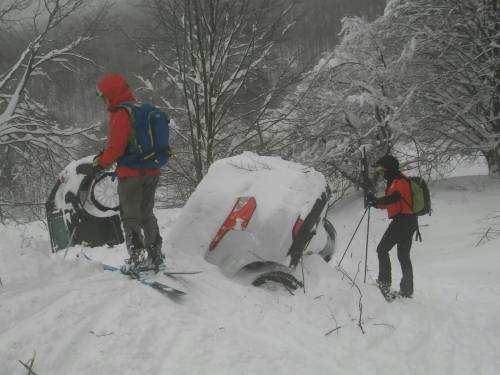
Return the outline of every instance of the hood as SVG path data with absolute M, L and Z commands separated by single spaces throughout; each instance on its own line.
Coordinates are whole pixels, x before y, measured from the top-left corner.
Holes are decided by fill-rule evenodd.
M 124 77 L 116 73 L 110 73 L 102 78 L 97 85 L 98 90 L 109 100 L 110 104 L 108 110 L 113 110 L 113 108 L 119 104 L 135 100 L 133 95 L 129 88 L 128 84 Z

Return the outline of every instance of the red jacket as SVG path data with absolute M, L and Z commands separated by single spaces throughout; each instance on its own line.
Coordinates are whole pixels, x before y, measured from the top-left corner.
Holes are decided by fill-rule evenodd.
M 394 203 L 383 204 L 379 204 L 375 207 L 379 208 L 383 208 L 387 209 L 388 217 L 392 218 L 399 214 L 411 215 L 413 214 L 412 207 L 412 194 L 411 190 L 410 183 L 404 176 L 401 172 L 400 176 L 395 177 L 386 188 L 386 197 L 391 196 L 394 192 L 398 191 L 401 197 L 398 201 Z
M 122 103 L 135 101 L 134 97 L 125 79 L 117 73 L 111 73 L 102 78 L 97 85 L 98 89 L 109 102 L 108 110 L 109 116 L 109 122 L 108 143 L 106 148 L 98 160 L 100 166 L 107 168 L 123 156 L 128 145 L 131 129 L 131 125 L 128 110 L 116 107 Z M 122 177 L 148 175 L 160 175 L 160 169 L 156 168 L 152 169 L 139 169 L 123 166 L 119 166 L 116 170 L 117 177 Z

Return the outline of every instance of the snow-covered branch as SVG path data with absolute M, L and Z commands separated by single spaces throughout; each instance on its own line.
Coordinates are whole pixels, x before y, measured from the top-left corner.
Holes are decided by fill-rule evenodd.
M 160 40 L 150 47 L 141 49 L 159 65 L 154 77 L 163 75 L 169 84 L 183 94 L 175 103 L 174 95 L 162 95 L 166 104 L 183 120 L 177 122 L 188 127 L 184 133 L 189 135 L 187 146 L 191 148 L 197 182 L 201 180 L 209 165 L 217 158 L 232 152 L 231 144 L 234 138 L 260 129 L 263 115 L 283 90 L 283 81 L 292 82 L 292 76 L 282 75 L 276 83 L 269 83 L 262 79 L 262 72 L 279 44 L 279 40 L 292 27 L 286 18 L 294 7 L 278 5 L 267 1 L 236 0 L 229 2 L 210 0 L 173 1 L 169 2 L 150 0 L 149 4 L 166 38 Z M 252 97 L 247 90 L 251 84 L 263 89 Z M 182 110 L 178 102 L 182 98 Z M 269 14 L 275 12 L 274 17 Z
M 26 198 L 23 192 L 36 194 L 36 198 L 43 200 L 47 190 L 47 179 L 51 179 L 60 167 L 61 161 L 68 158 L 75 158 L 85 139 L 95 141 L 96 124 L 84 126 L 64 125 L 60 124 L 54 109 L 39 102 L 30 93 L 35 87 L 33 78 L 37 77 L 37 83 L 49 77 L 48 64 L 61 64 L 71 70 L 71 61 L 88 61 L 77 49 L 91 39 L 98 22 L 104 15 L 107 8 L 107 2 L 98 9 L 94 9 L 95 14 L 86 11 L 86 7 L 92 5 L 93 1 L 75 0 L 48 0 L 39 2 L 38 6 L 20 9 L 21 1 L 17 1 L 17 10 L 24 10 L 22 19 L 16 21 L 21 24 L 28 13 L 32 11 L 31 24 L 24 23 L 27 35 L 32 35 L 19 55 L 6 62 L 7 69 L 0 73 L 0 161 L 2 165 L 1 175 L 3 183 L 0 187 L 3 198 L 6 192 L 12 201 L 21 201 Z M 15 184 L 26 184 L 26 173 L 33 179 L 37 176 L 40 185 L 16 190 Z M 20 17 L 19 13 L 11 12 L 10 17 Z M 87 23 L 83 23 L 81 16 L 84 11 Z M 71 27 L 72 33 L 66 23 L 75 20 Z M 3 1 L 0 7 L 0 18 L 4 9 Z M 34 1 L 25 1 L 24 5 L 30 5 Z M 40 100 L 50 99 L 48 95 Z

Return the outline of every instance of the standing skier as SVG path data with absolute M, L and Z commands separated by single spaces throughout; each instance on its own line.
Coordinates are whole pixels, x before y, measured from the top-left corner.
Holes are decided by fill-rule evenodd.
M 136 103 L 133 95 L 126 80 L 120 74 L 112 73 L 105 76 L 97 83 L 97 95 L 102 98 L 107 107 L 109 115 L 109 122 L 108 143 L 106 149 L 94 159 L 93 165 L 94 169 L 106 168 L 118 161 L 116 172 L 118 179 L 118 193 L 120 204 L 120 211 L 124 229 L 127 249 L 129 258 L 122 267 L 122 272 L 127 273 L 143 267 L 153 267 L 157 269 L 164 263 L 164 255 L 161 250 L 162 246 L 162 240 L 156 218 L 153 211 L 156 190 L 160 174 L 160 168 L 145 168 L 129 166 L 123 157 L 130 154 L 129 142 L 133 139 L 131 117 L 127 108 L 121 105 L 128 103 Z M 145 249 L 148 256 L 146 260 Z
M 372 194 L 367 194 L 367 201 L 369 205 L 378 208 L 387 210 L 388 217 L 392 220 L 382 238 L 377 248 L 379 264 L 379 273 L 377 282 L 382 293 L 387 300 L 394 296 L 390 294 L 391 281 L 391 264 L 389 255 L 389 251 L 397 244 L 397 254 L 402 270 L 402 278 L 400 284 L 400 295 L 403 297 L 411 298 L 413 293 L 413 275 L 412 266 L 410 258 L 410 252 L 413 234 L 418 228 L 417 216 L 413 214 L 412 207 L 412 195 L 410 183 L 406 178 L 399 170 L 399 163 L 397 159 L 390 155 L 386 155 L 378 160 L 375 164 L 375 170 L 382 175 L 387 182 L 385 196 L 377 198 Z

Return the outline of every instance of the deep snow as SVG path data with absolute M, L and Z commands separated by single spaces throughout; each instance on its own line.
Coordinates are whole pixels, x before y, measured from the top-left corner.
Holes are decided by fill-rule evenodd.
M 500 272 L 500 239 L 489 236 L 476 245 L 488 228 L 496 224 L 489 219 L 500 213 L 500 181 L 485 177 L 468 176 L 441 181 L 432 185 L 434 214 L 420 221 L 424 242 L 415 244 L 412 250 L 416 287 L 414 299 L 387 304 L 373 284 L 377 271 L 375 248 L 388 222 L 383 211 L 372 210 L 369 243 L 368 284 L 362 282 L 366 224 L 362 225 L 342 265 L 356 281 L 362 293 L 361 331 L 359 324 L 359 293 L 335 267 L 363 211 L 362 200 L 355 196 L 342 201 L 331 210 L 330 217 L 339 235 L 338 252 L 329 266 L 314 257 L 305 258 L 306 294 L 301 291 L 292 296 L 280 288 L 255 288 L 225 277 L 199 254 L 180 252 L 168 242 L 168 232 L 179 213 L 176 209 L 158 211 L 170 269 L 204 271 L 183 279 L 190 295 L 174 300 L 118 274 L 103 272 L 98 263 L 76 258 L 81 249 L 96 259 L 116 264 L 126 255 L 123 245 L 114 249 L 77 247 L 70 250 L 68 258 L 50 254 L 47 231 L 40 222 L 23 227 L 1 227 L 0 274 L 3 285 L 0 289 L 0 375 L 27 374 L 17 360 L 28 361 L 36 350 L 34 369 L 38 375 L 76 374 L 351 374 L 464 374 L 496 375 L 500 366 Z M 394 286 L 399 282 L 399 265 L 392 250 Z

